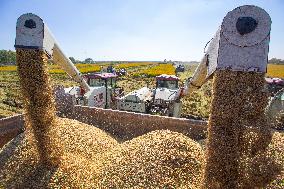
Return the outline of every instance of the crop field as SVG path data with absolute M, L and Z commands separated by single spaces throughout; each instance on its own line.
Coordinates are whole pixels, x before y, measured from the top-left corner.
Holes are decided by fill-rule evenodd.
M 137 62 L 135 63 L 121 63 L 114 66 L 116 68 L 125 68 L 125 69 L 138 67 L 142 67 L 157 64 L 153 62 Z
M 154 66 L 153 66 L 148 69 L 144 69 L 136 72 L 136 73 L 133 74 L 134 77 L 154 77 L 158 75 L 164 74 L 173 75 L 175 74 L 175 68 L 170 64 L 159 64 Z
M 10 116 L 15 114 L 22 113 L 23 107 L 21 100 L 19 85 L 19 81 L 17 73 L 17 66 L 0 66 L 0 118 Z M 134 85 L 131 82 L 133 73 L 149 69 L 158 65 L 156 62 L 130 62 L 132 63 L 111 64 L 116 68 L 124 68 L 128 70 L 129 76 L 121 78 L 118 82 L 123 85 L 121 87 L 126 88 L 126 92 L 130 92 L 129 88 L 130 89 L 137 89 L 143 86 L 147 81 L 151 82 L 151 78 L 145 78 L 145 82 L 143 79 L 140 79 L 140 84 L 139 82 Z M 64 87 L 68 87 L 77 85 L 77 83 L 72 80 L 59 66 L 51 63 L 49 66 L 49 72 L 53 81 L 54 85 L 63 85 Z M 105 69 L 111 63 L 105 63 L 103 64 L 75 64 L 81 73 L 100 72 L 101 68 Z M 127 87 L 130 83 L 133 87 L 131 88 Z M 130 81 L 129 83 L 125 81 Z
M 79 64 L 75 64 L 81 73 L 99 72 L 103 66 L 104 67 L 105 67 L 109 65 L 109 63 L 101 64 L 85 64 L 81 63 Z M 128 63 L 114 64 L 114 67 L 119 69 L 120 68 L 125 68 L 127 69 L 131 68 L 147 66 L 156 64 L 157 63 L 149 62 L 140 62 L 138 63 Z M 59 65 L 51 64 L 49 66 L 49 73 L 61 74 L 65 74 L 65 71 L 61 69 L 61 68 Z M 0 72 L 12 72 L 17 71 L 17 66 L 9 65 L 11 66 L 0 66 Z
M 129 63 L 125 62 L 126 63 L 112 64 L 115 68 L 126 68 L 129 75 L 119 78 L 117 82 L 118 86 L 124 88 L 125 94 L 142 87 L 147 86 L 151 88 L 155 87 L 155 76 L 162 74 L 175 74 L 175 68 L 170 64 L 159 64 L 156 62 L 133 62 Z M 17 74 L 17 66 L 0 66 L 0 117 L 4 117 L 20 113 L 22 113 L 23 110 L 19 88 L 19 82 Z M 194 92 L 189 96 L 182 98 L 182 117 L 186 117 L 190 118 L 195 117 L 208 119 L 211 99 L 211 80 L 199 90 Z M 64 87 L 68 87 L 78 85 L 58 66 L 50 63 L 49 68 L 51 76 L 55 85 L 63 85 Z M 111 63 L 106 63 L 102 64 L 75 64 L 81 73 L 97 72 L 100 71 L 101 67 L 106 67 Z M 271 77 L 280 77 L 284 78 L 284 65 L 268 64 L 268 71 L 267 75 Z M 186 72 L 177 73 L 181 80 L 179 85 L 182 85 L 185 79 L 192 75 L 197 65 L 195 64 L 186 65 Z
M 284 78 L 284 65 L 274 64 L 268 64 L 267 72 L 267 76 L 271 77 L 275 77 Z

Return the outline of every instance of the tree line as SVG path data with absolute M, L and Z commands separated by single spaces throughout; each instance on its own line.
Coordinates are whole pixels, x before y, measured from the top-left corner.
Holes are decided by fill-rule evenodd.
M 284 64 L 284 60 L 275 58 L 273 58 L 269 60 L 268 63 L 275 64 Z
M 0 63 L 6 65 L 4 64 L 9 65 L 14 65 L 16 62 L 16 53 L 14 51 L 8 50 L 0 50 Z

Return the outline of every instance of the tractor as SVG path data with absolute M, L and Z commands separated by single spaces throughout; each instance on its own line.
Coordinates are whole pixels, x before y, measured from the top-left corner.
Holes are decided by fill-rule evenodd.
M 122 93 L 122 89 L 117 87 L 116 85 L 116 81 L 117 75 L 112 73 L 91 73 L 84 75 L 83 78 L 87 83 L 89 87 L 89 89 L 87 92 L 83 87 L 79 86 L 65 88 L 65 93 L 69 94 L 72 96 L 74 104 L 80 105 L 84 105 L 92 107 L 109 108 L 113 108 L 115 103 L 115 99 Z
M 120 110 L 136 112 L 143 113 L 154 114 L 166 116 L 176 117 L 180 117 L 181 109 L 181 104 L 180 100 L 182 92 L 182 89 L 178 85 L 179 78 L 173 75 L 162 74 L 156 77 L 156 89 L 150 89 L 146 87 L 133 91 L 126 95 L 118 99 L 117 105 L 117 109 Z

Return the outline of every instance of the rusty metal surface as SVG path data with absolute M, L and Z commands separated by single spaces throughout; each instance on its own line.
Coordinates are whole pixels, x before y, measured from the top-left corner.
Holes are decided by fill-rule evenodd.
M 0 148 L 19 134 L 23 132 L 24 130 L 24 124 L 23 115 L 19 114 L 21 115 L 17 115 L 4 118 L 0 119 Z

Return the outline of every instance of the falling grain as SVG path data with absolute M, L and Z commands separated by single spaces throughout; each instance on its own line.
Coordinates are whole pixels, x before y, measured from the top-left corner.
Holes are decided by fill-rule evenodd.
M 268 98 L 267 94 L 264 90 L 264 74 L 258 73 L 236 72 L 225 70 L 221 70 L 215 72 L 213 84 L 213 96 L 211 108 L 211 114 L 209 120 L 208 141 L 206 155 L 205 184 L 206 188 L 241 188 L 246 187 L 251 188 L 258 187 L 262 187 L 272 181 L 276 174 L 279 174 L 279 170 L 266 153 L 272 137 L 265 115 L 265 107 L 267 106 Z M 268 173 L 268 168 L 275 171 Z M 262 169 L 257 169 L 257 167 L 262 167 Z
M 47 56 L 43 50 L 17 49 L 17 57 L 18 72 L 20 79 L 21 91 L 23 96 L 23 100 L 25 109 L 26 123 L 26 129 L 33 129 L 34 135 L 38 150 L 41 158 L 44 163 L 49 164 L 58 164 L 59 154 L 54 154 L 55 151 L 59 153 L 59 150 L 52 150 L 58 148 L 57 144 L 52 141 L 53 140 L 52 136 L 49 136 L 49 131 L 51 127 L 55 127 L 55 104 L 54 99 L 52 94 L 52 90 L 50 80 L 47 68 Z

